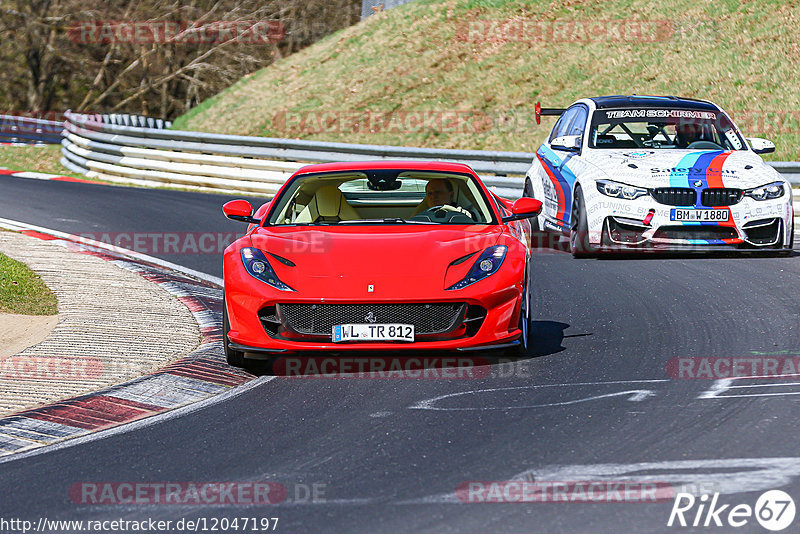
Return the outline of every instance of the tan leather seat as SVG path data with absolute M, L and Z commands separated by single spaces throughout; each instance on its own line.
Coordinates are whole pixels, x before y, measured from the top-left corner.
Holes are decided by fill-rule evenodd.
M 413 211 L 411 215 L 411 217 L 418 215 L 429 209 L 427 199 L 423 199 L 423 200 Z
M 300 213 L 294 222 L 301 223 L 326 222 L 336 222 L 344 220 L 357 220 L 362 218 L 354 208 L 349 205 L 337 186 L 333 185 L 330 185 L 319 188 L 307 206 Z

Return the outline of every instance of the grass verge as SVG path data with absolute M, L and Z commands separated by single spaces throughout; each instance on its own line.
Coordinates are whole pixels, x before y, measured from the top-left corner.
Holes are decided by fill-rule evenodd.
M 658 4 L 647 0 L 596 0 L 557 2 L 539 0 L 420 0 L 372 16 L 245 78 L 176 120 L 173 128 L 221 133 L 349 142 L 447 148 L 534 151 L 553 127 L 554 118 L 546 118 L 537 126 L 532 109 L 538 100 L 546 107 L 563 107 L 582 97 L 631 93 L 687 96 L 712 100 L 731 113 L 746 135 L 771 138 L 778 147 L 771 160 L 800 160 L 800 86 L 793 82 L 800 59 L 800 4 L 793 0 L 680 0 Z
M 57 315 L 57 299 L 53 293 L 44 283 L 39 276 L 24 264 L 0 253 L 0 312 L 27 315 Z
M 82 175 L 72 173 L 60 164 L 61 154 L 61 145 L 46 145 L 44 146 L 0 146 L 0 166 L 11 170 L 30 171 L 67 176 L 76 178 L 87 179 Z

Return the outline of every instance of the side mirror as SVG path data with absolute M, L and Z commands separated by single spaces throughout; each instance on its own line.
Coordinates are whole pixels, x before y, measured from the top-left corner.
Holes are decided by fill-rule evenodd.
M 260 224 L 261 221 L 252 217 L 253 209 L 250 203 L 245 200 L 238 199 L 227 202 L 223 206 L 223 211 L 227 218 L 232 220 L 254 224 Z
M 554 138 L 551 144 L 551 149 L 565 151 L 576 152 L 580 150 L 582 141 L 581 136 L 569 135 L 571 136 L 563 136 Z
M 542 208 L 542 202 L 536 199 L 528 197 L 523 197 L 514 202 L 511 208 L 512 216 L 503 217 L 503 222 L 509 222 L 515 220 L 528 219 L 539 215 Z
M 775 147 L 774 143 L 766 139 L 760 138 L 746 138 L 751 147 L 753 151 L 758 154 L 762 154 L 771 153 L 775 151 Z

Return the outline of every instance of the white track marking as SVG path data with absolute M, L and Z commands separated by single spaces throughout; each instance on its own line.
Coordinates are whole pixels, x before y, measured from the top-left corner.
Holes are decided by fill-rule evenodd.
M 273 380 L 274 376 L 258 378 L 217 395 L 155 415 L 108 429 L 94 432 L 46 445 L 36 444 L 9 455 L 0 456 L 0 464 L 102 439 L 173 419 L 236 397 L 260 385 Z M 150 256 L 126 249 L 51 229 L 8 219 L 0 218 L 0 227 L 15 231 L 31 230 L 67 240 L 80 242 L 81 244 L 148 262 L 221 286 L 224 282 L 219 278 Z
M 524 409 L 563 406 L 611 397 L 630 395 L 629 401 L 640 402 L 656 394 L 652 390 L 640 389 L 621 391 L 562 402 L 532 405 L 515 405 L 494 407 L 490 406 L 472 407 L 456 407 L 448 408 L 438 407 L 433 404 L 445 399 L 468 395 L 472 395 L 502 391 L 559 387 L 590 386 L 603 385 L 651 383 L 669 382 L 666 378 L 657 380 L 645 380 L 623 381 L 593 382 L 535 385 L 500 388 L 491 388 L 465 391 L 447 394 L 419 401 L 408 407 L 411 409 L 441 411 L 469 411 L 492 410 Z
M 11 455 L 0 457 L 0 464 L 79 445 L 115 436 L 185 416 L 197 411 L 204 409 L 240 396 L 250 390 L 274 380 L 275 376 L 262 376 L 215 396 L 175 409 L 108 429 L 69 439 L 51 445 L 43 446 L 21 451 Z
M 749 379 L 778 378 L 782 375 L 774 375 L 770 376 L 755 376 L 731 378 L 716 380 L 709 389 L 698 395 L 698 399 L 715 399 L 734 398 L 767 397 L 800 395 L 800 391 L 761 393 L 725 394 L 728 391 L 736 389 L 746 389 L 793 386 L 800 386 L 800 382 L 775 382 L 755 384 L 733 385 L 736 380 Z M 787 375 L 787 377 L 795 378 L 797 375 Z
M 84 245 L 126 256 L 158 265 L 162 267 L 174 270 L 217 285 L 223 287 L 223 279 L 204 273 L 148 255 L 131 250 L 72 234 L 8 219 L 0 218 L 0 227 L 15 231 L 26 230 L 31 230 L 47 234 L 67 240 L 73 241 Z
M 760 492 L 789 485 L 800 475 L 800 458 L 796 457 L 780 458 L 747 458 L 648 462 L 624 464 L 564 465 L 547 466 L 524 471 L 511 477 L 508 481 L 577 482 L 590 481 L 639 482 L 661 482 L 670 484 L 677 490 L 707 488 L 711 491 L 726 494 Z M 455 491 L 402 502 L 404 504 L 460 503 Z

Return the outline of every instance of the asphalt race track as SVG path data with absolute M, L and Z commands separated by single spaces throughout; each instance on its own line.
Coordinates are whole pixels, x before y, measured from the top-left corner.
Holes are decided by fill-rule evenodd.
M 674 500 L 657 503 L 465 503 L 456 489 L 470 481 L 658 481 L 719 495 L 719 503 L 753 505 L 764 490 L 780 489 L 800 499 L 800 450 L 798 446 L 798 380 L 774 378 L 727 381 L 672 378 L 666 368 L 670 358 L 717 357 L 800 356 L 800 257 L 668 257 L 577 260 L 562 252 L 544 251 L 534 257 L 534 354 L 515 365 L 494 365 L 489 376 L 478 379 L 294 379 L 263 377 L 243 393 L 210 406 L 94 440 L 0 463 L 0 517 L 82 520 L 278 517 L 277 532 L 671 532 L 691 530 L 667 524 Z M 108 231 L 175 232 L 242 232 L 245 227 L 225 220 L 220 208 L 226 196 L 4 178 L 0 182 L 0 216 L 73 233 Z M 288 491 L 287 500 L 268 506 L 145 504 L 105 505 L 75 504 L 69 489 L 79 483 L 280 482 Z M 220 257 L 212 254 L 162 255 L 164 259 L 221 277 Z M 753 518 L 736 532 L 766 532 Z M 309 488 L 317 488 L 317 498 L 306 498 Z M 730 532 L 728 525 L 709 532 Z M 696 507 L 685 517 L 694 521 Z

